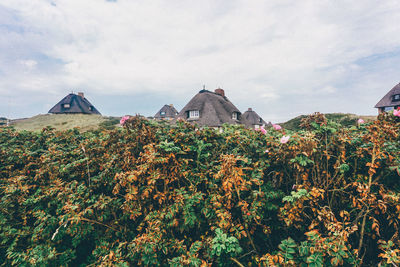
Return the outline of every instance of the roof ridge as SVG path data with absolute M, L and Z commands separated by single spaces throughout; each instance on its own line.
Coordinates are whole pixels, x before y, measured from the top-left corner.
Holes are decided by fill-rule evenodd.
M 101 115 L 99 111 L 85 98 L 79 95 L 73 93 L 69 93 L 68 95 L 63 98 L 54 106 L 47 112 L 49 113 L 53 113 L 57 114 L 62 113 L 73 113 L 94 114 L 99 114 Z M 68 107 L 64 107 L 65 103 L 71 105 Z
M 400 83 L 398 84 L 397 84 L 390 90 L 389 90 L 375 106 L 375 108 L 391 107 L 394 106 L 398 105 L 398 102 L 393 103 L 392 96 L 395 95 L 400 94 Z

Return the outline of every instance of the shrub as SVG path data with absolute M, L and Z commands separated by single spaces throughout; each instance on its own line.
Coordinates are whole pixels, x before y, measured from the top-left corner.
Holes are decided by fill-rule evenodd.
M 318 115 L 307 118 L 304 129 L 295 132 L 269 129 L 266 133 L 225 125 L 221 132 L 210 129 L 199 129 L 181 121 L 174 126 L 133 117 L 125 121 L 124 128 L 90 131 L 81 134 L 78 130 L 59 132 L 46 128 L 39 132 L 19 132 L 6 128 L 0 130 L 0 261 L 5 265 L 42 265 L 57 266 L 78 265 L 123 266 L 138 265 L 205 266 L 209 265 L 318 266 L 399 264 L 399 188 L 400 158 L 399 119 L 391 114 L 383 114 L 374 122 L 347 129 Z M 290 136 L 289 142 L 283 144 L 279 141 L 283 135 Z

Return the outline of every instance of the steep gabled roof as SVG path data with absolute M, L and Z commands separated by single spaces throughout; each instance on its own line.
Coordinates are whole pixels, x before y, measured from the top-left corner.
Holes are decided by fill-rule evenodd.
M 216 127 L 220 126 L 225 123 L 234 124 L 242 124 L 243 120 L 240 112 L 229 100 L 225 95 L 224 97 L 224 91 L 220 89 L 215 90 L 220 93 L 216 93 L 203 89 L 190 100 L 186 106 L 182 109 L 178 115 L 178 117 L 197 124 L 200 126 L 205 126 Z M 192 118 L 188 118 L 189 111 L 193 111 L 198 109 L 199 113 L 199 118 L 194 119 Z M 232 119 L 232 115 L 235 111 L 239 116 L 239 120 Z
M 399 83 L 388 92 L 375 106 L 375 108 L 391 107 L 394 106 L 400 105 L 400 102 L 396 101 L 393 101 L 393 96 L 399 94 L 400 94 L 400 83 Z
M 174 107 L 172 104 L 170 105 L 164 105 L 154 116 L 154 118 L 158 119 L 169 118 L 173 119 L 174 118 L 177 116 L 178 112 Z
M 48 113 L 61 114 L 81 113 L 82 114 L 99 114 L 101 115 L 99 111 L 82 95 L 84 94 L 78 95 L 71 93 L 65 97 L 52 108 L 50 109 Z M 65 104 L 69 104 L 69 108 L 66 107 Z
M 250 108 L 242 115 L 251 125 L 267 125 L 267 123 L 254 111 Z

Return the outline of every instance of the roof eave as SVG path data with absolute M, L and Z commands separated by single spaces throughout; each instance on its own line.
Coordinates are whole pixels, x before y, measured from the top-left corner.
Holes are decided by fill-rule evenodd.
M 376 104 L 374 108 L 379 108 L 390 107 L 394 107 L 400 105 L 400 101 L 399 103 L 391 103 L 387 105 L 383 105 L 383 104 L 380 105 Z

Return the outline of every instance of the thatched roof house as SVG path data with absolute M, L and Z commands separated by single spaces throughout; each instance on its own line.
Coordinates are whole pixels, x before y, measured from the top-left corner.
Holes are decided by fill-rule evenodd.
M 175 119 L 178 114 L 178 112 L 172 104 L 168 105 L 164 105 L 154 116 L 155 119 Z
M 179 113 L 177 117 L 196 124 L 199 126 L 220 127 L 223 123 L 234 124 L 246 124 L 241 112 L 233 105 L 225 95 L 224 89 L 217 88 L 214 93 L 204 89 L 194 96 L 189 102 Z
M 72 93 L 63 98 L 63 99 L 52 108 L 50 109 L 48 113 L 59 114 L 99 114 L 100 116 L 100 112 L 85 98 L 83 93 L 79 92 L 78 95 Z
M 375 106 L 375 108 L 378 108 L 379 113 L 392 110 L 398 108 L 400 105 L 400 83 L 399 83 L 388 92 Z
M 246 112 L 244 112 L 242 116 L 249 124 L 249 126 L 255 129 L 266 126 L 267 124 L 256 112 L 251 109 L 253 108 L 249 108 Z

